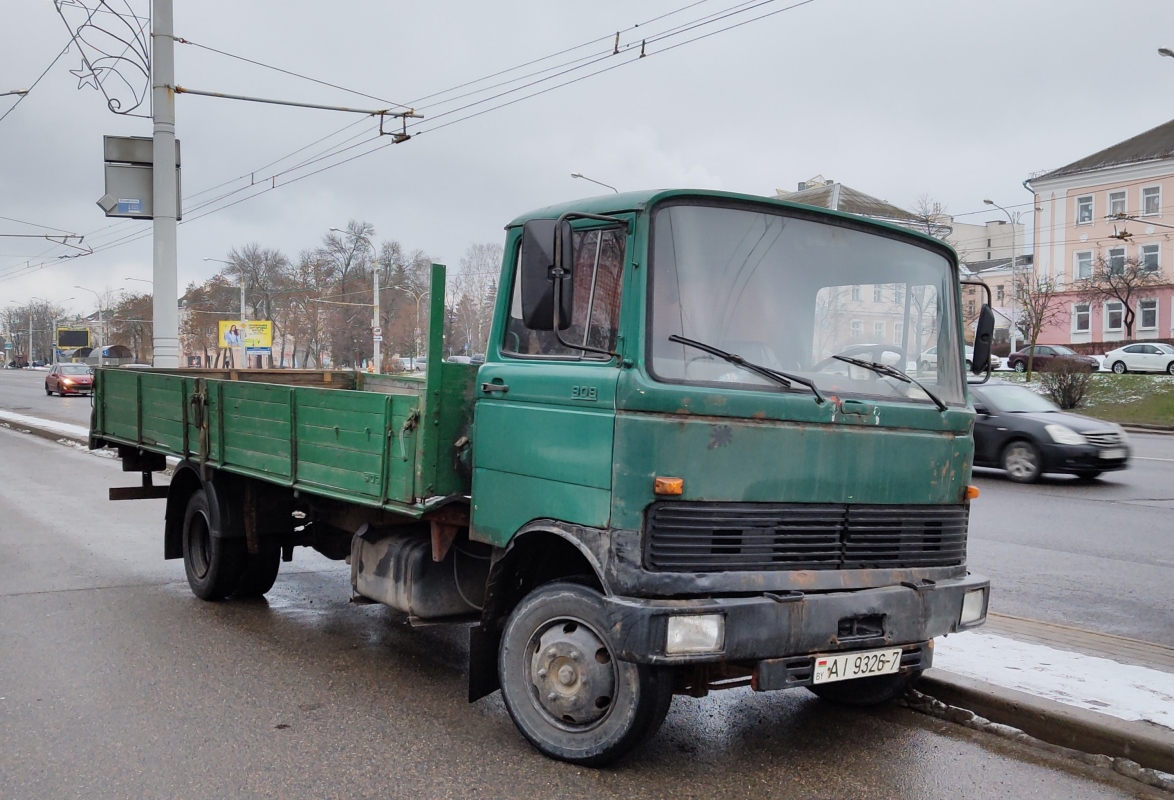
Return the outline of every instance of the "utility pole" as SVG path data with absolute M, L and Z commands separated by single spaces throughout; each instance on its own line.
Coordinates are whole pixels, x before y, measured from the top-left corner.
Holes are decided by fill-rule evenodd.
M 241 357 L 240 362 L 243 368 L 249 368 L 246 339 L 247 329 L 246 292 L 245 274 L 243 268 L 240 271 L 240 337 Z
M 173 0 L 152 0 L 152 64 L 153 162 L 153 337 L 154 367 L 178 368 L 178 292 L 176 227 L 177 203 L 175 148 L 175 122 Z M 242 321 L 244 315 L 242 283 Z
M 374 276 L 374 287 L 373 310 L 372 326 L 373 334 L 377 331 L 379 331 L 378 335 L 373 336 L 373 349 L 374 372 L 378 374 L 382 372 L 381 365 L 381 344 L 382 332 L 380 328 L 380 296 L 379 273 L 379 264 L 376 262 L 373 272 Z

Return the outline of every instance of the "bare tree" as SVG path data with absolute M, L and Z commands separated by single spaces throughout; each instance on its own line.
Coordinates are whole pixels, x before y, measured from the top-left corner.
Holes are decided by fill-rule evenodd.
M 152 295 L 148 293 L 131 293 L 122 296 L 109 311 L 109 323 L 110 339 L 108 343 L 126 346 L 131 350 L 136 363 L 150 363 L 153 355 L 153 310 Z
M 453 290 L 450 304 L 454 309 L 454 332 L 462 350 L 466 350 L 468 354 L 484 352 L 492 319 L 494 301 L 498 290 L 497 283 L 504 248 L 498 243 L 471 244 L 460 262 L 459 272 L 452 284 Z
M 927 194 L 922 194 L 916 199 L 913 214 L 915 222 L 911 226 L 916 230 L 938 239 L 944 240 L 953 233 L 951 218 L 946 211 L 946 207 Z
M 1026 378 L 1030 379 L 1033 370 L 1034 348 L 1042 331 L 1047 327 L 1062 320 L 1063 310 L 1057 298 L 1057 286 L 1053 280 L 1046 278 L 1038 278 L 1034 280 L 1021 280 L 1016 287 L 1017 318 L 1016 325 L 1025 340 L 1029 343 Z
M 1090 276 L 1074 282 L 1074 287 L 1083 302 L 1120 302 L 1123 307 L 1123 323 L 1127 340 L 1131 338 L 1136 314 L 1134 306 L 1139 294 L 1144 290 L 1160 283 L 1161 279 L 1157 271 L 1146 266 L 1140 259 L 1129 257 L 1107 257 L 1099 254 L 1093 263 Z

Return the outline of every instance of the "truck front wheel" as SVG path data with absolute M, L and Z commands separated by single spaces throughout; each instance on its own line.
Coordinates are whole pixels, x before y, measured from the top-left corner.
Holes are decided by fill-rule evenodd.
M 506 708 L 521 733 L 543 754 L 562 761 L 593 766 L 613 761 L 653 735 L 663 722 L 672 700 L 672 677 L 666 670 L 617 660 L 607 632 L 609 625 L 602 595 L 588 587 L 558 581 L 538 588 L 525 597 L 513 611 L 504 629 L 499 652 L 499 675 Z
M 183 557 L 186 575 L 193 594 L 200 599 L 212 601 L 221 600 L 236 589 L 246 565 L 247 552 L 243 538 L 221 538 L 213 528 L 208 495 L 202 488 L 193 493 L 186 507 L 182 532 Z
M 822 699 L 839 705 L 865 707 L 883 704 L 898 698 L 914 685 L 922 672 L 916 672 L 877 676 L 829 683 L 808 687 L 812 692 Z

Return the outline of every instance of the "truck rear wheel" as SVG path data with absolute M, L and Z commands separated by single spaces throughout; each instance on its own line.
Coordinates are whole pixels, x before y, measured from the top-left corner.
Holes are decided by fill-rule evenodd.
M 865 707 L 883 704 L 896 699 L 904 694 L 920 677 L 921 671 L 907 673 L 902 673 L 841 681 L 808 687 L 815 694 L 822 699 L 839 705 Z
M 215 601 L 223 599 L 236 588 L 246 565 L 247 552 L 243 538 L 221 538 L 214 529 L 208 495 L 202 488 L 192 494 L 185 511 L 182 535 L 183 560 L 188 581 L 193 594 L 202 600 Z
M 281 560 L 281 548 L 278 542 L 270 538 L 261 538 L 257 554 L 246 553 L 246 563 L 240 579 L 232 596 L 239 598 L 254 598 L 264 596 L 273 586 L 279 572 Z
M 609 627 L 602 595 L 591 589 L 574 583 L 556 582 L 539 587 L 524 598 L 512 612 L 503 632 L 499 654 L 499 671 L 503 698 L 509 714 L 522 734 L 543 754 L 562 761 L 593 766 L 612 762 L 654 734 L 662 724 L 672 700 L 672 676 L 665 670 L 618 660 L 606 631 Z

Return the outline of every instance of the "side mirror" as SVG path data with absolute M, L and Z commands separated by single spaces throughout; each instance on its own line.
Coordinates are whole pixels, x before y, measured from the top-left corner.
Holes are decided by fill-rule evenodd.
M 995 321 L 994 314 L 989 305 L 984 304 L 981 308 L 977 322 L 973 348 L 972 365 L 972 372 L 977 375 L 986 371 L 989 366 Z
M 989 410 L 983 403 L 975 402 L 974 406 L 976 413 L 981 416 L 990 416 Z
M 573 311 L 573 287 L 572 272 L 573 260 L 571 226 L 569 222 L 564 222 L 560 230 L 555 219 L 533 219 L 524 224 L 518 279 L 520 283 L 523 322 L 530 330 L 554 330 L 554 321 L 556 277 L 554 271 L 556 252 L 561 253 L 562 277 L 556 280 L 559 285 L 559 330 L 570 328 Z

